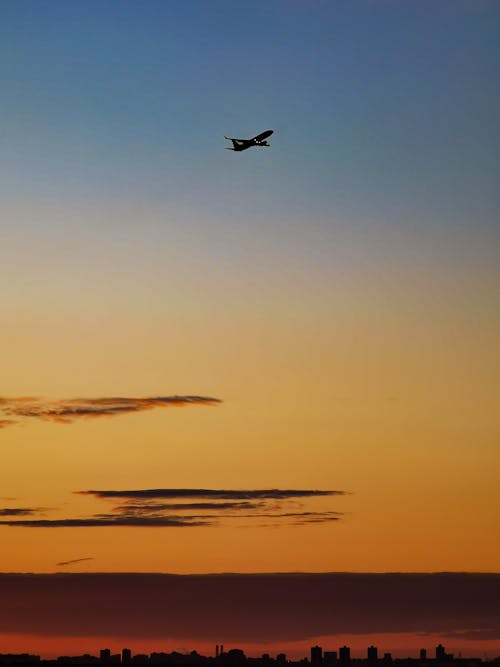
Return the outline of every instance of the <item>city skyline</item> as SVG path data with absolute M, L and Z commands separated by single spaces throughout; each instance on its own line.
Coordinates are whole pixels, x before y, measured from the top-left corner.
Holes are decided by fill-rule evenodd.
M 311 644 L 330 646 L 347 644 L 358 650 L 367 644 L 382 645 L 397 655 L 417 652 L 425 643 L 446 644 L 453 653 L 473 654 L 477 651 L 493 657 L 500 653 L 499 628 L 500 574 L 436 573 L 432 574 L 386 573 L 382 574 L 350 573 L 289 573 L 184 575 L 141 573 L 62 573 L 56 574 L 0 574 L 0 587 L 3 603 L 0 609 L 0 645 L 19 648 L 36 647 L 38 653 L 54 655 L 54 651 L 75 655 L 112 640 L 113 653 L 123 644 L 138 653 L 148 650 L 173 650 L 188 645 L 206 654 L 218 640 L 226 646 L 238 645 L 250 654 L 266 652 L 299 655 Z
M 423 665 L 427 664 L 444 665 L 458 664 L 464 667 L 468 665 L 497 664 L 500 660 L 500 656 L 496 656 L 492 661 L 475 656 L 453 656 L 441 643 L 434 647 L 434 655 L 429 655 L 426 648 L 421 648 L 418 655 L 404 658 L 393 658 L 392 653 L 386 652 L 379 655 L 378 647 L 372 645 L 365 648 L 365 653 L 363 657 L 353 655 L 349 646 L 341 646 L 336 650 L 324 650 L 322 646 L 310 646 L 309 656 L 291 660 L 282 651 L 275 656 L 265 653 L 260 656 L 247 656 L 241 648 L 231 647 L 226 651 L 223 644 L 216 644 L 214 654 L 206 657 L 195 650 L 187 652 L 157 652 L 136 654 L 129 648 L 122 648 L 120 652 L 114 654 L 110 648 L 99 649 L 99 655 L 86 653 L 78 656 L 59 656 L 54 660 L 58 664 L 93 664 L 108 665 L 119 664 L 123 665 L 134 664 L 198 664 L 208 662 L 212 664 L 237 665 L 248 661 L 252 664 L 276 664 L 280 665 L 291 664 L 334 665 L 340 666 L 351 664 L 380 665 L 401 664 Z M 16 654 L 0 654 L 0 664 L 23 664 L 54 663 L 53 659 L 41 659 L 41 656 L 26 653 Z

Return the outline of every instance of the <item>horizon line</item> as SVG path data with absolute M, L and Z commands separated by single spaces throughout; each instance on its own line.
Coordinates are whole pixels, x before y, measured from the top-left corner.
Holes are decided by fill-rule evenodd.
M 314 575 L 421 575 L 455 575 L 459 574 L 468 575 L 500 575 L 500 571 L 462 570 L 428 570 L 424 571 L 412 570 L 355 570 L 351 571 L 343 570 L 305 571 L 300 570 L 280 571 L 266 571 L 250 572 L 240 571 L 190 572 L 144 571 L 134 570 L 120 571 L 103 571 L 99 570 L 80 572 L 61 571 L 57 570 L 48 572 L 16 571 L 0 572 L 0 576 L 11 575 L 34 575 L 38 576 L 65 575 L 103 575 L 118 576 L 127 575 L 150 576 L 176 576 L 180 577 L 189 576 L 265 576 Z

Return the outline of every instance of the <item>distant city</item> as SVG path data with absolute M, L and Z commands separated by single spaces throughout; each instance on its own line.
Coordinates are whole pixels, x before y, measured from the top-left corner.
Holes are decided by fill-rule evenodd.
M 250 667 L 289 667 L 309 665 L 316 667 L 385 667 L 389 665 L 396 667 L 470 667 L 500 665 L 500 656 L 491 660 L 482 660 L 481 658 L 456 656 L 447 652 L 444 646 L 440 644 L 435 648 L 433 656 L 427 656 L 427 649 L 421 648 L 418 657 L 394 658 L 387 652 L 380 655 L 377 646 L 368 646 L 365 658 L 352 658 L 350 646 L 339 647 L 338 651 L 330 650 L 324 651 L 321 646 L 311 646 L 309 656 L 298 660 L 289 660 L 284 652 L 275 656 L 265 653 L 259 657 L 247 657 L 242 649 L 234 648 L 225 651 L 223 645 L 216 645 L 214 656 L 204 656 L 193 650 L 189 653 L 170 652 L 154 652 L 150 654 L 133 654 L 129 648 L 123 648 L 121 653 L 113 654 L 109 648 L 101 649 L 99 655 L 61 656 L 55 659 L 42 660 L 40 656 L 25 653 L 17 654 L 0 654 L 0 665 L 38 665 L 45 667 L 71 665 L 97 665 L 101 666 L 124 665 L 167 665 L 171 667 L 191 665 L 201 665 L 211 667 L 245 666 Z

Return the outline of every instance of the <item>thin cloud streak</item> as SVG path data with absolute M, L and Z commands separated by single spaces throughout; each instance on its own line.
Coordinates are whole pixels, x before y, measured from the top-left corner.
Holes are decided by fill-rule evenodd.
M 205 498 L 237 500 L 267 499 L 280 500 L 296 498 L 304 498 L 341 495 L 347 495 L 346 491 L 332 490 L 300 490 L 264 489 L 242 490 L 202 489 L 142 489 L 140 490 L 88 490 L 75 492 L 84 495 L 91 495 L 101 498 L 146 498 L 150 499 L 193 498 Z
M 130 397 L 108 397 L 63 399 L 50 401 L 31 397 L 0 398 L 0 412 L 5 418 L 0 420 L 0 428 L 15 424 L 20 419 L 36 419 L 61 423 L 71 423 L 79 419 L 93 419 L 103 417 L 109 417 L 138 412 L 164 407 L 181 407 L 191 405 L 204 405 L 215 406 L 222 402 L 219 398 L 193 395 L 174 395 L 172 396 L 159 396 L 142 398 Z
M 43 519 L 0 520 L 0 525 L 24 528 L 74 528 L 97 527 L 212 527 L 221 526 L 221 520 L 242 519 L 293 519 L 286 525 L 299 525 L 340 521 L 341 513 L 334 512 L 274 513 L 268 513 L 221 515 L 215 514 L 175 516 L 171 515 L 100 515 L 84 518 Z
M 83 557 L 81 558 L 73 559 L 56 563 L 57 566 L 65 566 L 81 562 L 86 561 L 94 560 L 94 557 Z
M 166 516 L 158 517 L 122 516 L 97 516 L 86 518 L 42 519 L 8 521 L 4 520 L 0 521 L 0 525 L 4 525 L 12 527 L 31 528 L 74 528 L 97 527 L 183 527 L 204 526 L 211 525 L 211 521 L 199 520 L 193 517 L 170 517 Z
M 0 508 L 0 517 L 17 516 L 29 516 L 34 514 L 41 510 L 38 508 Z
M 182 503 L 158 503 L 154 502 L 148 503 L 135 503 L 133 502 L 118 506 L 114 508 L 114 512 L 125 513 L 143 513 L 165 511 L 175 511 L 208 510 L 253 510 L 263 506 L 265 503 L 256 503 L 243 501 L 241 502 L 204 502 Z

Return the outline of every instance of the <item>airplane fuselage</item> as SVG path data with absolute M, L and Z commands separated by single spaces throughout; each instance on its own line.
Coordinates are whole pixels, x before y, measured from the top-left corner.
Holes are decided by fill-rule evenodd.
M 241 140 L 232 140 L 233 146 L 232 150 L 239 151 L 245 150 L 252 147 L 263 147 L 271 145 L 267 141 Z

